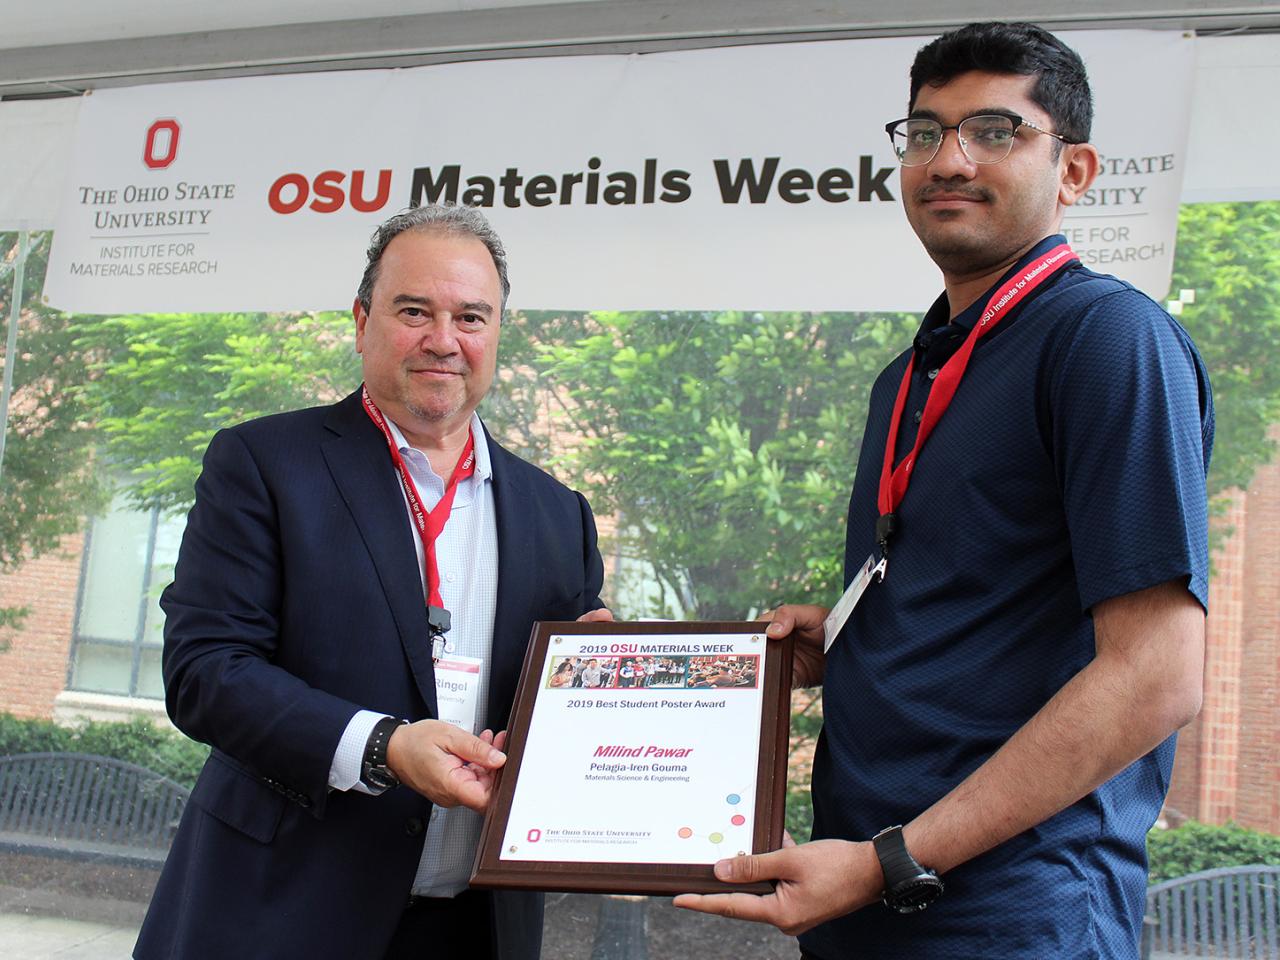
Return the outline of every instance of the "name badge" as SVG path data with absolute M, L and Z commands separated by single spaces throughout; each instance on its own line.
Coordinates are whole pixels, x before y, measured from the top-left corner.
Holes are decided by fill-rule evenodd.
M 476 734 L 477 707 L 482 676 L 481 670 L 483 659 L 447 654 L 434 664 L 438 711 L 438 719 L 472 734 Z
M 867 588 L 874 579 L 882 579 L 887 565 L 886 561 L 882 556 L 878 562 L 874 553 L 866 560 L 824 622 L 824 654 L 829 650 Z

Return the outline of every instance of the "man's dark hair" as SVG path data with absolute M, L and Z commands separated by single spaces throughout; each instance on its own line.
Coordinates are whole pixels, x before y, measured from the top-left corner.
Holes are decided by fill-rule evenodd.
M 919 92 L 925 85 L 940 86 L 965 73 L 972 71 L 1037 77 L 1030 98 L 1051 117 L 1055 131 L 1071 142 L 1088 142 L 1091 133 L 1092 98 L 1085 67 L 1079 55 L 1049 32 L 1031 23 L 984 22 L 971 24 L 941 36 L 919 50 L 911 68 L 909 110 L 913 109 Z

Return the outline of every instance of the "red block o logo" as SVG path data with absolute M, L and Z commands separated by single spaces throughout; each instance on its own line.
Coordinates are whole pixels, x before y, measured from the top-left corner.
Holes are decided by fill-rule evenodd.
M 175 119 L 161 119 L 154 121 L 147 131 L 143 159 L 146 166 L 151 169 L 163 169 L 171 165 L 176 158 L 180 134 L 180 125 Z M 158 153 L 158 149 L 163 150 L 163 153 Z
M 535 843 L 539 841 L 541 837 L 541 831 L 537 828 L 533 828 L 528 831 L 527 836 L 527 840 L 530 842 Z

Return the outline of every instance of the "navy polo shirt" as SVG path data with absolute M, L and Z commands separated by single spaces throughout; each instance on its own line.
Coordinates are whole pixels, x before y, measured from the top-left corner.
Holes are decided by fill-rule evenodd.
M 1204 605 L 1208 596 L 1206 474 L 1213 437 L 1212 398 L 1205 368 L 1186 332 L 1148 297 L 1121 281 L 1073 264 L 1034 291 L 979 342 L 953 401 L 923 447 L 902 504 L 885 582 L 870 586 L 826 657 L 823 729 L 813 770 L 814 838 L 868 839 L 884 827 L 909 821 L 951 790 L 1007 740 L 1095 655 L 1090 609 L 1102 600 L 1177 579 Z M 877 904 L 818 927 L 800 941 L 820 958 L 1115 958 L 1136 956 L 1146 885 L 1145 839 L 1167 792 L 1176 738 L 1172 737 L 1064 812 L 946 874 L 946 894 L 921 914 L 899 917 Z M 999 283 L 951 323 L 945 294 L 927 314 L 913 349 L 890 364 L 875 383 L 848 515 L 845 583 L 875 549 L 878 483 L 894 398 L 910 356 L 918 355 L 894 462 L 909 452 L 935 373 L 971 328 Z M 1001 283 L 1065 238 L 1043 240 Z

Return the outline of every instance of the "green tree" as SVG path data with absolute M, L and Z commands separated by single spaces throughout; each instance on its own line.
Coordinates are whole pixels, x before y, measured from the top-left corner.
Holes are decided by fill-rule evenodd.
M 189 506 L 204 450 L 216 429 L 251 418 L 333 400 L 351 390 L 361 380 L 354 348 L 353 320 L 346 314 L 235 314 L 172 314 L 77 318 L 73 323 L 78 353 L 90 359 L 91 374 L 80 395 L 95 412 L 109 464 L 127 473 L 130 496 L 141 505 L 177 510 Z
M 515 314 L 505 320 L 501 377 L 484 409 L 492 428 L 509 443 L 588 493 L 598 513 L 614 521 L 609 551 L 647 566 L 666 599 L 641 598 L 632 614 L 682 613 L 703 617 L 738 617 L 783 600 L 830 601 L 838 590 L 845 500 L 857 460 L 867 393 L 877 371 L 908 341 L 915 319 L 899 315 L 708 312 Z M 38 352 L 58 369 L 52 384 L 83 381 L 84 390 L 56 389 L 60 412 L 74 408 L 74 416 L 56 422 L 38 405 L 26 430 L 60 435 L 81 459 L 92 425 L 105 437 L 103 461 L 129 473 L 137 500 L 176 509 L 189 503 L 201 452 L 216 428 L 249 417 L 336 398 L 359 382 L 350 321 L 344 314 L 284 315 L 242 314 L 62 318 L 42 312 L 50 336 L 75 337 Z M 1275 452 L 1267 431 L 1280 414 L 1280 203 L 1194 205 L 1184 208 L 1173 286 L 1198 291 L 1182 318 L 1205 354 L 1217 396 L 1218 438 L 1210 486 L 1213 493 L 1241 484 Z M 61 526 L 32 527 L 7 542 L 50 543 L 73 522 L 55 510 L 65 499 L 25 514 L 57 519 Z M 67 481 L 34 480 L 33 491 L 66 489 Z
M 13 363 L 13 393 L 9 409 L 0 492 L 0 573 L 10 572 L 26 561 L 55 549 L 63 537 L 80 529 L 81 517 L 104 504 L 103 490 L 96 480 L 92 453 L 95 434 L 93 412 L 78 388 L 89 376 L 86 357 L 73 347 L 74 335 L 70 318 L 41 306 L 39 292 L 43 283 L 49 234 L 34 235 L 19 296 L 20 314 L 16 356 L 2 356 L 5 367 Z M 0 234 L 0 316 L 6 329 L 13 300 L 14 265 L 19 251 L 18 234 Z M 20 626 L 27 609 L 0 604 L 0 629 Z M 0 352 L 7 348 L 7 338 L 0 334 Z
M 1216 438 L 1209 480 L 1209 494 L 1216 496 L 1233 487 L 1246 488 L 1255 469 L 1274 458 L 1277 444 L 1267 433 L 1280 419 L 1280 201 L 1246 203 L 1185 205 L 1181 209 L 1172 291 L 1195 290 L 1195 302 L 1185 306 L 1179 319 L 1194 339 L 1210 373 L 1216 412 Z
M 545 391 L 557 398 L 553 421 L 556 431 L 571 438 L 555 458 L 560 468 L 587 494 L 597 512 L 616 520 L 611 547 L 624 557 L 645 562 L 664 587 L 665 607 L 621 611 L 630 615 L 683 614 L 706 619 L 741 618 L 785 600 L 827 602 L 839 588 L 847 490 L 856 462 L 867 395 L 877 372 L 910 339 L 916 320 L 902 315 L 674 312 L 670 313 L 595 313 L 583 319 L 575 337 L 539 337 L 532 364 Z

